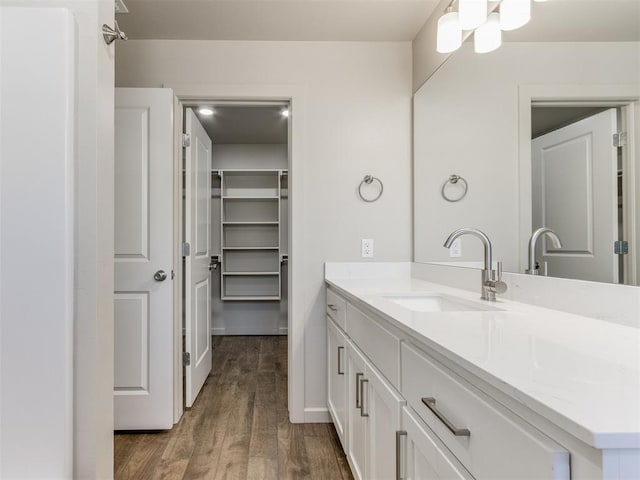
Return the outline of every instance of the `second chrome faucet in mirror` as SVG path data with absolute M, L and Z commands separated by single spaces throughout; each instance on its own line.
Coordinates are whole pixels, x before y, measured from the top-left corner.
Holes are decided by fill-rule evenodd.
M 536 249 L 538 240 L 546 234 L 551 240 L 555 248 L 562 248 L 562 242 L 555 232 L 551 228 L 542 227 L 533 232 L 528 245 L 528 267 L 525 271 L 526 274 L 535 275 L 539 275 L 540 270 L 540 266 L 536 259 Z M 547 274 L 546 262 L 543 271 L 543 276 Z
M 496 301 L 496 293 L 501 294 L 507 291 L 507 285 L 502 280 L 502 262 L 498 262 L 497 272 L 493 270 L 492 249 L 492 245 L 487 235 L 483 232 L 475 228 L 469 227 L 465 227 L 456 230 L 449 235 L 444 244 L 444 248 L 450 248 L 455 240 L 462 235 L 471 235 L 477 237 L 482 241 L 484 249 L 484 266 L 482 274 L 481 291 L 481 298 L 490 301 Z

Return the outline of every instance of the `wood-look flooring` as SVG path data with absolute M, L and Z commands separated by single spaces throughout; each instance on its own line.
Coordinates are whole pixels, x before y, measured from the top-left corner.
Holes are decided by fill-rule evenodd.
M 326 480 L 353 479 L 349 467 L 332 424 L 292 424 L 288 421 L 287 400 L 287 336 L 230 336 L 226 337 L 213 337 L 213 369 L 194 405 L 171 431 L 146 433 L 117 433 L 114 437 L 115 479 L 317 479 Z

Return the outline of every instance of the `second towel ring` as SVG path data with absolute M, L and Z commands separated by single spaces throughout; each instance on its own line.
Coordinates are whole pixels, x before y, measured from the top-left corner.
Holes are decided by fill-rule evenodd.
M 361 199 L 366 202 L 371 203 L 376 201 L 382 196 L 384 188 L 382 181 L 378 178 L 371 175 L 366 175 L 360 183 L 358 187 L 358 194 Z M 371 185 L 375 180 L 379 185 L 380 189 L 378 193 L 375 197 L 370 198 L 366 198 L 362 193 L 362 189 L 363 185 L 368 184 L 366 185 Z
M 468 185 L 466 180 L 462 177 L 453 173 L 444 183 L 441 190 L 442 197 L 447 201 L 452 203 L 457 202 L 461 200 L 466 196 L 468 189 Z M 460 181 L 463 185 L 463 191 L 461 195 L 456 198 L 452 198 L 447 196 L 446 192 L 446 188 L 449 184 L 456 185 Z

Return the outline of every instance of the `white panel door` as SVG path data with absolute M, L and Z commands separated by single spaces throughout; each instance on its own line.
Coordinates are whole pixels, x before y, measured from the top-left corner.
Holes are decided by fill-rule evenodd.
M 185 260 L 185 341 L 186 351 L 190 356 L 190 364 L 186 366 L 185 406 L 191 408 L 212 367 L 211 346 L 211 278 L 209 269 L 210 261 L 211 215 L 211 192 L 212 144 L 210 139 L 191 108 L 186 110 L 186 132 L 190 137 L 190 145 L 186 147 L 185 158 L 185 240 L 190 246 L 190 251 Z
M 546 237 L 540 242 L 536 258 L 547 263 L 550 276 L 608 282 L 618 282 L 618 267 L 617 258 L 614 254 L 614 241 L 618 238 L 617 183 L 617 150 L 613 145 L 612 137 L 617 128 L 616 109 L 611 109 L 532 140 L 533 230 L 543 226 L 553 229 L 563 242 L 563 249 L 556 249 Z
M 149 89 L 117 88 L 116 92 L 115 127 L 115 317 L 114 425 L 116 430 L 169 429 L 173 426 L 173 323 L 172 311 L 173 167 L 173 95 L 171 89 Z

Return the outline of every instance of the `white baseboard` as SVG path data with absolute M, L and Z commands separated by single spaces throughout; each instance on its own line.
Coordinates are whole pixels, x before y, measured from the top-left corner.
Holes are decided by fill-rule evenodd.
M 325 408 L 305 408 L 304 413 L 304 423 L 331 423 L 332 421 L 328 410 L 325 406 Z

